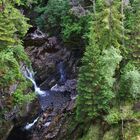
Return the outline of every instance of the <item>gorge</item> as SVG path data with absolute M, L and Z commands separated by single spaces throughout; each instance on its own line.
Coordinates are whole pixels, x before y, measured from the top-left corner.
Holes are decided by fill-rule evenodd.
M 0 140 L 140 140 L 140 0 L 0 0 Z
M 69 70 L 65 67 L 65 65 L 69 66 L 70 65 L 66 64 L 65 59 L 61 58 L 54 58 L 58 56 L 56 55 L 55 57 L 54 53 L 58 53 L 56 51 L 52 52 L 51 51 L 50 58 L 52 53 L 54 57 L 52 61 L 56 61 L 58 62 L 53 62 L 55 66 L 55 74 L 54 72 L 50 78 L 50 74 L 48 77 L 49 78 L 44 80 L 46 81 L 41 85 L 44 89 L 45 90 L 42 90 L 38 87 L 34 77 L 35 73 L 28 68 L 24 64 L 21 68 L 21 71 L 26 78 L 26 79 L 31 81 L 33 85 L 33 88 L 37 97 L 37 99 L 39 103 L 40 108 L 39 112 L 34 111 L 37 113 L 30 119 L 30 122 L 25 122 L 14 128 L 13 129 L 7 139 L 8 140 L 24 140 L 29 139 L 27 140 L 34 139 L 41 139 L 40 136 L 35 136 L 38 130 L 35 129 L 46 129 L 45 132 L 48 138 L 46 139 L 56 139 L 58 136 L 57 132 L 58 133 L 61 128 L 64 123 L 64 115 L 68 112 L 72 111 L 74 107 L 75 103 L 76 91 L 76 80 L 74 79 L 68 79 L 66 78 L 72 76 L 71 73 L 67 73 L 65 72 Z M 39 40 L 43 41 L 43 38 L 47 38 L 42 32 L 37 29 L 30 35 L 27 35 L 29 40 L 29 36 L 31 37 L 32 42 L 40 41 Z M 53 132 L 49 132 L 51 127 L 53 127 L 56 134 L 52 134 Z M 52 80 L 56 80 L 50 85 L 53 87 L 49 87 L 49 82 L 50 84 Z M 58 122 L 55 122 L 58 117 Z M 44 47 L 40 43 L 41 46 L 38 47 Z M 32 56 L 36 58 L 36 55 Z M 52 126 L 54 125 L 59 125 L 57 126 Z M 64 56 L 60 56 L 58 57 L 62 57 Z M 31 109 L 35 109 L 34 107 Z M 73 62 L 68 61 L 71 63 Z M 40 120 L 43 119 L 42 121 Z

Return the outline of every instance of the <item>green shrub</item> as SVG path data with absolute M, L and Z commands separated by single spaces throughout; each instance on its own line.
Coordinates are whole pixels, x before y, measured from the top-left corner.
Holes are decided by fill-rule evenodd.
M 106 131 L 103 137 L 103 140 L 120 140 L 120 134 L 119 133 L 120 131 L 118 127 L 111 127 L 110 130 Z
M 70 1 L 68 0 L 49 0 L 47 6 L 43 6 L 41 5 L 39 6 L 34 10 L 38 12 L 38 17 L 36 20 L 37 25 L 44 31 L 44 30 L 51 35 L 56 35 L 61 37 L 65 43 L 68 43 L 69 45 L 73 45 L 77 46 L 85 44 L 86 41 L 87 43 L 87 38 L 85 38 L 85 34 L 88 32 L 89 26 L 89 22 L 91 19 L 91 18 L 90 14 L 86 14 L 79 16 L 75 14 L 72 10 L 72 8 L 70 5 Z
M 136 69 L 134 65 L 130 63 L 128 63 L 125 67 L 122 73 L 120 84 L 120 95 L 119 93 L 120 98 L 123 98 L 123 100 L 139 100 L 140 98 L 140 72 Z
M 88 34 L 89 30 L 89 24 L 91 20 L 92 19 L 90 14 L 85 15 L 78 17 L 71 13 L 69 15 L 62 17 L 62 21 L 61 26 L 62 29 L 61 34 L 63 41 L 69 43 L 73 44 L 77 46 L 81 45 L 81 43 L 83 43 L 82 45 L 85 44 L 83 45 L 87 44 L 88 37 L 87 39 L 86 34 Z
M 36 20 L 37 25 L 42 29 L 48 31 L 54 32 L 55 30 L 60 31 L 60 25 L 62 21 L 61 18 L 67 15 L 70 8 L 69 7 L 69 1 L 67 0 L 63 1 L 65 0 L 49 0 L 47 4 L 47 6 L 41 6 L 43 5 L 36 7 L 35 11 L 37 11 L 39 15 L 37 19 Z
M 33 4 L 39 4 L 37 3 L 44 1 L 42 0 L 20 0 L 20 4 L 25 6 L 28 7 L 32 7 Z
M 9 91 L 9 88 L 13 85 L 17 84 L 17 90 L 14 96 L 17 95 L 18 98 L 13 97 L 15 101 L 21 103 L 21 100 L 24 100 L 24 93 L 28 86 L 28 83 L 26 86 L 22 86 L 26 83 L 26 81 L 23 77 L 20 70 L 20 64 L 23 63 L 30 65 L 30 62 L 26 54 L 22 45 L 22 40 L 30 26 L 27 22 L 29 20 L 23 16 L 19 10 L 15 8 L 15 4 L 21 4 L 19 0 L 13 1 L 15 2 L 6 0 L 4 2 L 3 0 L 4 7 L 3 11 L 0 12 L 0 87 L 3 92 Z M 6 96 L 5 93 L 4 96 Z
M 98 139 L 100 135 L 100 125 L 96 124 L 93 126 L 92 124 L 90 127 L 87 133 L 88 134 L 86 134 L 80 139 L 77 140 L 98 140 Z
M 109 114 L 105 117 L 105 121 L 107 121 L 107 123 L 111 125 L 112 124 L 118 124 L 121 119 L 120 112 L 118 109 L 114 108 L 110 110 L 109 109 Z

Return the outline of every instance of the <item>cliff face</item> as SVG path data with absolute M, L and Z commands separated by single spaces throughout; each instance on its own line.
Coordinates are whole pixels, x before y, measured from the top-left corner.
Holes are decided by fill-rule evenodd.
M 50 95 L 46 96 L 38 97 L 39 105 L 35 103 L 32 104 L 33 109 L 31 111 L 32 117 L 28 118 L 30 116 L 28 113 L 27 118 L 30 125 L 37 117 L 37 122 L 28 130 L 26 130 L 30 133 L 26 133 L 26 138 L 33 140 L 67 140 L 71 139 L 76 140 L 80 137 L 82 137 L 81 140 L 100 140 L 98 139 L 107 140 L 116 140 L 123 136 L 125 140 L 132 138 L 139 140 L 139 107 L 139 103 L 127 104 L 122 108 L 122 113 L 117 116 L 112 113 L 109 120 L 110 124 L 103 120 L 96 119 L 92 121 L 85 124 L 79 124 L 76 120 L 75 113 L 76 105 L 75 103 L 77 95 L 76 90 L 78 67 L 79 62 L 80 58 L 77 53 L 77 51 L 66 48 L 58 41 L 56 37 L 49 37 L 46 35 L 42 36 L 43 33 L 41 33 L 41 37 L 37 35 L 33 37 L 36 32 L 32 32 L 32 36 L 28 34 L 28 39 L 25 38 L 26 43 L 25 50 L 29 56 L 32 62 L 32 66 L 36 73 L 35 76 L 37 81 L 41 88 L 46 91 Z M 22 118 L 18 124 L 16 120 L 16 126 L 20 126 L 22 129 L 27 123 L 27 119 Z M 121 119 L 115 124 L 111 124 L 111 120 L 118 119 L 115 117 L 120 117 L 121 115 L 126 117 Z M 13 138 L 19 134 L 16 131 L 13 136 L 9 136 L 9 140 Z M 48 39 L 56 40 L 53 43 Z M 32 42 L 34 42 L 34 46 L 32 46 Z M 43 110 L 40 112 L 38 108 Z M 24 130 L 21 135 L 26 132 Z M 35 104 L 38 107 L 34 108 Z M 36 39 L 38 40 L 36 45 Z M 19 137 L 16 138 L 20 139 Z
M 20 125 L 25 123 L 24 120 L 29 114 L 30 117 L 28 119 L 37 112 L 34 110 L 32 110 L 32 105 L 34 104 L 38 104 L 37 101 L 35 100 L 31 102 L 30 100 L 26 100 L 25 102 L 20 104 L 20 106 L 18 103 L 18 105 L 14 103 L 12 95 L 8 92 L 7 91 L 7 95 L 1 95 L 2 99 L 1 100 L 1 111 L 0 128 L 1 126 L 0 134 L 0 138 L 1 140 L 5 140 L 14 126 L 20 124 Z M 38 107 L 35 109 L 38 110 L 39 106 L 39 105 L 37 105 Z M 16 119 L 16 124 L 15 122 Z M 9 91 L 11 91 L 10 89 Z
M 15 112 L 13 118 L 17 119 L 14 124 L 9 121 L 9 124 L 6 120 L 3 133 L 8 129 L 11 130 L 16 125 L 16 130 L 14 134 L 10 135 L 8 140 L 14 139 L 17 137 L 18 140 L 23 139 L 18 137 L 19 129 L 24 128 L 27 122 L 32 123 L 35 118 L 38 118 L 32 128 L 25 133 L 25 130 L 21 131 L 21 135 L 26 135 L 26 139 L 35 140 L 67 140 L 71 139 L 76 140 L 80 137 L 82 137 L 81 140 L 100 140 L 98 139 L 107 140 L 116 140 L 122 137 L 126 140 L 131 139 L 139 140 L 140 126 L 139 117 L 139 102 L 125 105 L 121 107 L 122 113 L 117 115 L 112 112 L 106 121 L 102 119 L 100 120 L 97 118 L 90 122 L 79 124 L 76 120 L 75 113 L 76 105 L 75 103 L 77 95 L 76 90 L 77 78 L 78 70 L 78 66 L 80 62 L 80 56 L 78 51 L 71 49 L 67 48 L 55 37 L 49 37 L 45 34 L 37 30 L 36 30 L 31 33 L 29 33 L 25 39 L 25 49 L 32 63 L 32 67 L 36 73 L 35 76 L 37 82 L 41 89 L 46 91 L 50 95 L 45 97 L 38 97 L 37 102 L 33 102 L 29 107 L 29 104 L 23 108 L 25 115 L 19 118 L 14 116 L 18 114 Z M 120 110 L 115 109 L 115 113 Z M 112 122 L 116 119 L 117 121 L 116 123 Z M 17 111 L 17 109 L 13 110 Z M 123 118 L 120 117 L 123 116 Z
M 80 60 L 80 56 L 78 50 L 75 50 L 77 51 L 68 48 L 63 45 L 62 41 L 60 41 L 57 37 L 53 36 L 54 37 L 49 37 L 47 34 L 43 33 L 37 29 L 33 33 L 29 33 L 25 38 L 24 42 L 25 46 L 25 50 L 30 59 L 32 63 L 32 67 L 35 73 L 35 79 L 42 89 L 48 89 L 55 85 L 59 81 L 61 85 L 61 76 L 63 75 L 65 76 L 65 80 L 68 79 L 73 79 L 77 77 L 77 70 L 78 70 L 77 66 Z M 63 71 L 64 68 L 64 73 Z
M 77 70 L 78 70 L 77 66 L 79 62 L 80 58 L 78 57 L 77 56 L 76 52 L 63 46 L 63 44 L 56 38 L 58 37 L 49 37 L 45 34 L 42 33 L 44 37 L 42 38 L 38 36 L 37 38 L 30 37 L 30 39 L 25 40 L 29 43 L 26 43 L 25 50 L 31 59 L 33 68 L 36 72 L 35 76 L 37 81 L 40 85 L 41 89 L 46 90 L 51 95 L 46 97 L 46 100 L 43 96 L 39 98 L 40 102 L 43 106 L 43 113 L 39 115 L 39 118 L 37 122 L 33 127 L 31 130 L 31 134 L 29 136 L 32 140 L 37 139 L 37 140 L 42 139 L 42 140 L 47 139 L 52 139 L 56 140 L 57 139 L 61 139 L 65 136 L 66 138 L 68 131 L 68 126 L 70 122 L 69 117 L 72 118 L 71 114 L 74 110 L 75 106 L 76 92 L 76 84 Z M 36 44 L 35 40 L 39 40 Z M 33 44 L 30 42 L 34 42 L 34 47 Z
M 29 131 L 31 133 L 27 134 L 25 139 L 51 139 L 59 139 L 63 138 L 63 134 L 65 133 L 65 137 L 67 137 L 68 130 L 68 126 L 70 123 L 73 116 L 75 106 L 76 94 L 77 74 L 78 66 L 80 58 L 77 51 L 64 47 L 62 43 L 55 37 L 48 37 L 48 35 L 43 33 L 37 29 L 34 32 L 28 33 L 24 40 L 25 50 L 31 61 L 33 69 L 35 73 L 35 78 L 37 82 L 41 89 L 47 93 L 46 96 L 38 96 L 37 99 L 40 105 L 38 106 L 35 101 L 32 104 L 33 109 L 27 115 L 22 117 L 23 118 L 15 120 L 15 127 L 9 136 L 8 140 L 17 138 L 20 139 L 22 138 L 18 137 L 17 131 L 18 127 L 21 131 L 21 135 L 27 130 L 21 130 L 27 123 L 31 124 L 35 118 L 38 118 L 37 121 Z M 37 108 L 33 107 L 36 104 Z M 40 108 L 40 111 L 37 109 Z

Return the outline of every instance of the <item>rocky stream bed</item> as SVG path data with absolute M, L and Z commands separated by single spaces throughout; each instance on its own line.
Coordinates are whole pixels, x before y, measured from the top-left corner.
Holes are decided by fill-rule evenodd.
M 60 140 L 64 140 L 63 136 L 68 134 L 68 125 L 70 125 L 72 116 L 74 108 L 75 108 L 76 88 L 77 66 L 79 62 L 78 55 L 78 50 L 69 50 L 68 48 L 64 47 L 62 43 L 55 37 L 48 37 L 48 35 L 42 32 L 36 28 L 31 28 L 32 32 L 28 33 L 24 41 L 25 49 L 32 63 L 32 67 L 35 73 L 35 80 L 40 90 L 46 93 L 43 95 L 38 95 L 35 101 L 28 106 L 29 110 L 25 117 L 17 118 L 14 119 L 14 126 L 9 135 L 7 140 Z

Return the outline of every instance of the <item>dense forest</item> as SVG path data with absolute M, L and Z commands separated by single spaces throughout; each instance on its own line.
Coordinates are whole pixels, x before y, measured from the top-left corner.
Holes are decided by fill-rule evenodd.
M 140 0 L 0 0 L 0 129 L 0 140 L 81 140 L 140 140 Z M 25 130 L 27 124 L 32 124 L 30 128 Z

